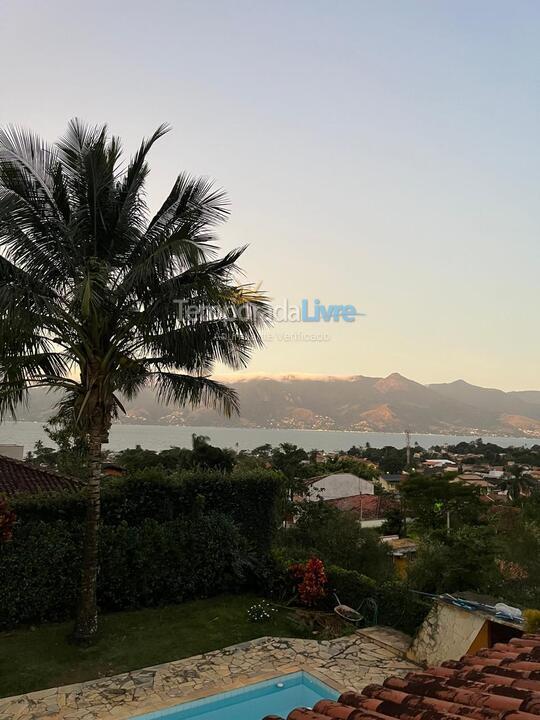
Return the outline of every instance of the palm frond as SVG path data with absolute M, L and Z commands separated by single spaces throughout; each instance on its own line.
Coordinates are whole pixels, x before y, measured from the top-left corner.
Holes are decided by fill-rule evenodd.
M 160 372 L 152 374 L 157 394 L 158 400 L 166 404 L 175 403 L 181 405 L 197 406 L 201 404 L 214 408 L 228 417 L 239 412 L 238 397 L 234 390 L 218 382 L 206 377 L 167 372 Z
M 55 215 L 60 216 L 54 197 L 54 185 L 52 181 L 52 168 L 57 167 L 58 159 L 56 151 L 37 135 L 25 129 L 14 126 L 9 126 L 4 129 L 0 129 L 0 184 L 14 192 L 33 205 L 46 197 L 49 208 Z
M 123 411 L 120 397 L 133 398 L 151 379 L 161 400 L 183 404 L 207 403 L 227 413 L 237 410 L 236 394 L 207 376 L 217 361 L 235 368 L 246 366 L 253 348 L 262 345 L 260 329 L 270 319 L 266 297 L 237 282 L 242 247 L 218 257 L 213 228 L 228 216 L 227 197 L 208 180 L 181 173 L 159 211 L 149 221 L 144 191 L 149 150 L 169 129 L 162 124 L 139 148 L 126 167 L 122 166 L 121 143 L 104 125 L 91 126 L 75 118 L 55 147 L 48 146 L 35 135 L 13 127 L 0 133 L 0 417 L 26 401 L 29 389 L 36 386 L 59 387 L 63 392 L 61 407 L 83 431 L 98 418 L 105 434 L 112 414 Z M 192 303 L 200 310 L 197 318 L 179 316 L 176 301 Z

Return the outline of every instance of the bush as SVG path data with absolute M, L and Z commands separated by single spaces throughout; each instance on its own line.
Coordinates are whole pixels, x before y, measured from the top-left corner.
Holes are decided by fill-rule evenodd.
M 80 574 L 81 538 L 80 526 L 57 521 L 52 523 L 36 522 L 16 525 L 11 542 L 0 547 L 0 627 L 10 627 L 22 622 L 55 621 L 65 619 L 72 611 L 76 603 Z
M 495 562 L 496 538 L 493 529 L 488 526 L 464 526 L 452 531 L 449 535 L 445 532 L 432 533 L 425 537 L 419 548 L 416 560 L 411 566 L 409 573 L 410 582 L 417 590 L 433 593 L 465 591 L 489 592 L 496 579 L 497 571 Z
M 379 610 L 379 624 L 386 625 L 400 630 L 412 636 L 424 620 L 430 608 L 431 604 L 412 592 L 410 585 L 398 580 L 383 582 L 378 588 L 376 596 Z
M 301 561 L 315 555 L 321 558 L 325 564 L 337 565 L 350 570 L 360 570 L 365 574 L 382 581 L 394 575 L 388 545 L 380 542 L 380 538 L 375 530 L 361 528 L 357 517 L 352 513 L 342 511 L 324 502 L 305 502 L 300 505 L 298 520 L 294 526 L 280 531 L 278 541 L 285 552 Z
M 306 606 L 313 606 L 318 604 L 327 594 L 327 578 L 323 562 L 318 558 L 312 557 L 305 563 L 294 563 L 289 568 L 289 572 L 292 576 L 296 584 L 296 588 L 300 602 Z
M 373 598 L 377 602 L 378 610 L 378 624 L 385 625 L 395 628 L 412 635 L 423 621 L 429 609 L 429 605 L 425 603 L 416 595 L 410 591 L 408 585 L 398 580 L 391 580 L 380 583 L 355 571 L 348 570 L 335 566 L 329 566 L 327 571 L 329 594 L 333 600 L 332 594 L 335 590 L 341 602 L 356 609 L 367 598 Z
M 105 525 L 115 525 L 124 522 L 129 526 L 137 526 L 147 519 L 153 519 L 159 522 L 167 522 L 189 514 L 196 506 L 209 512 L 217 510 L 231 517 L 249 541 L 261 552 L 269 552 L 278 521 L 277 509 L 282 489 L 282 479 L 278 473 L 262 470 L 246 474 L 224 475 L 218 472 L 187 471 L 170 477 L 161 469 L 151 469 L 134 473 L 126 478 L 104 480 L 102 491 L 102 520 Z M 13 509 L 20 520 L 24 522 L 32 521 L 83 520 L 85 512 L 84 497 L 82 493 L 49 493 L 18 498 L 13 503 Z
M 98 579 L 98 601 L 102 610 L 115 610 L 177 602 L 235 589 L 241 582 L 253 589 L 267 580 L 271 544 L 277 525 L 277 508 L 282 487 L 280 476 L 273 472 L 261 471 L 245 475 L 224 476 L 220 473 L 196 472 L 167 477 L 157 468 L 127 478 L 104 481 L 102 500 L 102 525 L 100 537 L 100 571 Z M 19 498 L 12 503 L 17 519 L 11 542 L 0 544 L 0 626 L 11 627 L 18 623 L 65 619 L 72 615 L 76 602 L 81 570 L 82 529 L 86 503 L 82 493 L 56 494 L 50 493 Z
M 238 557 L 247 552 L 246 541 L 232 521 L 224 515 L 215 513 L 204 517 L 181 518 L 165 523 L 150 519 L 135 527 L 122 523 L 116 526 L 103 526 L 100 538 L 100 570 L 98 584 L 98 603 L 102 611 L 154 606 L 205 597 L 234 589 L 244 581 L 236 570 Z M 80 525 L 57 521 L 52 523 L 28 523 L 16 527 L 12 541 L 1 548 L 0 555 L 0 626 L 9 627 L 18 623 L 65 619 L 72 615 L 77 598 L 81 566 L 82 531 Z
M 234 559 L 246 551 L 246 542 L 230 519 L 219 513 L 190 520 L 182 518 L 166 523 L 159 523 L 154 519 L 146 520 L 138 527 L 130 527 L 125 522 L 117 526 L 107 526 L 103 528 L 101 542 L 100 574 L 98 596 L 101 608 L 111 610 L 152 606 L 173 603 L 180 603 L 188 599 L 205 597 L 229 590 L 233 590 L 240 580 L 234 570 Z
M 375 597 L 377 590 L 377 585 L 376 581 L 356 571 L 344 569 L 336 565 L 327 567 L 327 577 L 329 594 L 332 601 L 335 600 L 333 593 L 335 592 L 342 603 L 355 608 L 359 606 L 363 600 L 369 597 Z

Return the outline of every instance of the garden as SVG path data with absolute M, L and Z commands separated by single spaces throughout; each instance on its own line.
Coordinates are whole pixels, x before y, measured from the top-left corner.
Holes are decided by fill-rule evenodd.
M 420 623 L 427 609 L 393 575 L 390 559 L 373 532 L 361 530 L 352 517 L 316 502 L 299 506 L 298 522 L 291 528 L 283 527 L 282 514 L 287 490 L 281 474 L 267 470 L 230 474 L 208 471 L 168 472 L 158 467 L 103 481 L 98 598 L 101 620 L 97 641 L 88 647 L 72 644 L 70 637 L 80 579 L 84 498 L 78 493 L 19 497 L 8 507 L 13 520 L 8 541 L 0 544 L 0 622 L 3 632 L 0 653 L 1 695 L 5 695 L 97 677 L 180 658 L 265 635 L 324 638 L 342 635 L 352 629 L 334 614 L 335 594 L 356 608 L 367 597 L 377 600 L 380 623 L 411 631 Z

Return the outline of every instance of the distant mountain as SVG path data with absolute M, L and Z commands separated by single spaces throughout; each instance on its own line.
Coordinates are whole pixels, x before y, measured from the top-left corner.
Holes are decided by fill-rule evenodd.
M 229 378 L 227 382 L 240 395 L 241 417 L 227 419 L 212 410 L 204 408 L 193 409 L 159 405 L 151 388 L 146 388 L 134 401 L 125 403 L 128 414 L 119 421 L 129 423 L 208 426 L 228 426 L 377 431 L 402 431 L 407 428 L 414 432 L 454 434 L 493 434 L 540 437 L 540 391 L 525 391 L 507 392 L 475 386 L 461 380 L 444 384 L 422 385 L 395 372 L 384 378 L 359 376 L 342 377 L 298 376 Z M 45 421 L 50 417 L 56 396 L 36 389 L 27 410 L 20 412 L 20 419 Z

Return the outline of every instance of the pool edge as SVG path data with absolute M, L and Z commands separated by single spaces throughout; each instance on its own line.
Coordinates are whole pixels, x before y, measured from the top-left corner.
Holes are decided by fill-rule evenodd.
M 240 678 L 235 681 L 212 686 L 211 691 L 203 689 L 180 696 L 170 697 L 171 702 L 163 703 L 163 701 L 145 704 L 136 710 L 136 714 L 118 716 L 120 720 L 138 720 L 148 714 L 172 709 L 199 700 L 211 698 L 220 694 L 250 687 L 254 685 L 287 675 L 292 675 L 298 673 L 306 673 L 333 690 L 341 693 L 346 689 L 318 668 L 313 668 L 306 664 L 285 666 L 278 671 L 275 670 L 267 673 L 261 673 L 249 678 Z

